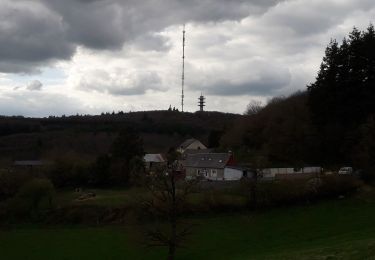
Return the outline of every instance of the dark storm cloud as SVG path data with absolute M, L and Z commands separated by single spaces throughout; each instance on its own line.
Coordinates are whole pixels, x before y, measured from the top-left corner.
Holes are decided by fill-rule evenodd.
M 30 72 L 35 71 L 40 64 L 48 63 L 52 60 L 70 58 L 74 51 L 74 46 L 65 40 L 64 27 L 59 17 L 46 8 L 38 2 L 28 2 L 16 1 L 12 2 L 3 0 L 0 10 L 0 71 L 5 72 Z
M 258 13 L 275 4 L 277 0 L 260 1 L 260 0 L 247 1 L 241 0 L 191 0 L 187 1 L 177 0 L 128 0 L 124 1 L 116 0 L 98 0 L 94 1 L 72 0 L 43 0 L 43 2 L 62 16 L 67 26 L 67 34 L 70 40 L 88 47 L 100 49 L 105 48 L 121 48 L 125 41 L 130 41 L 140 35 L 160 30 L 171 25 L 180 24 L 188 22 L 204 22 L 232 20 L 242 19 L 251 13 Z
M 121 47 L 126 37 L 127 32 L 123 29 L 128 25 L 123 23 L 123 10 L 121 6 L 114 1 L 106 0 L 89 1 L 75 0 L 42 0 L 49 8 L 57 13 L 61 16 L 66 28 L 66 40 L 71 42 L 95 49 L 117 49 Z
M 40 67 L 54 61 L 68 59 L 72 56 L 77 45 L 82 45 L 89 48 L 110 50 L 121 49 L 124 43 L 134 41 L 142 48 L 146 49 L 155 48 L 159 51 L 169 50 L 164 38 L 153 38 L 155 44 L 149 42 L 151 33 L 159 31 L 169 26 L 189 22 L 215 22 L 229 20 L 237 20 L 245 17 L 251 13 L 261 13 L 279 1 L 275 0 L 255 0 L 251 1 L 239 0 L 192 0 L 188 1 L 176 0 L 129 0 L 125 1 L 117 0 L 42 0 L 30 1 L 18 0 L 14 1 L 2 0 L 0 11 L 0 72 L 35 72 Z
M 132 45 L 141 50 L 146 51 L 160 51 L 160 52 L 169 50 L 171 48 L 171 44 L 168 43 L 168 38 L 164 36 L 155 34 L 148 33 L 136 38 L 133 42 L 132 40 Z

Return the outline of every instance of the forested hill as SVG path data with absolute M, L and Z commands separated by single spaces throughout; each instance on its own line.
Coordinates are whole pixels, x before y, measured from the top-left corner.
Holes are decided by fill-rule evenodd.
M 200 112 L 192 113 L 173 111 L 143 111 L 145 112 L 109 113 L 95 116 L 83 115 L 41 118 L 5 117 L 0 117 L 0 157 L 8 159 L 31 159 L 45 157 L 53 159 L 57 157 L 71 155 L 83 157 L 94 157 L 102 153 L 106 153 L 114 138 L 120 130 L 130 127 L 140 133 L 143 138 L 146 152 L 166 152 L 169 148 L 177 145 L 187 138 L 194 137 L 200 139 L 209 146 L 218 145 L 218 136 L 233 124 L 234 120 L 238 119 L 242 115 L 216 112 Z

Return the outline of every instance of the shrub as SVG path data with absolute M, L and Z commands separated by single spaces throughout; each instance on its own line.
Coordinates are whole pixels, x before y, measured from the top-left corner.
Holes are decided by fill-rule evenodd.
M 370 167 L 366 167 L 362 170 L 357 171 L 358 178 L 359 176 L 365 183 L 369 183 L 370 184 L 375 182 L 375 166 L 368 166 Z
M 14 198 L 9 201 L 8 206 L 9 213 L 15 216 L 20 217 L 27 217 L 25 216 L 37 217 L 41 210 L 50 209 L 53 207 L 53 201 L 55 192 L 53 185 L 50 180 L 44 179 L 33 179 L 22 186 Z
M 76 187 L 85 186 L 89 184 L 90 178 L 90 169 L 89 165 L 84 162 L 76 161 L 73 162 L 69 160 L 58 160 L 46 171 L 46 175 L 52 182 L 56 187 Z
M 319 196 L 322 197 L 333 197 L 335 196 L 347 194 L 355 191 L 360 187 L 361 183 L 361 181 L 357 178 L 353 176 L 341 176 L 334 175 L 330 176 L 324 176 L 320 179 L 322 179 L 322 184 L 319 190 Z
M 271 205 L 289 204 L 293 203 L 302 202 L 311 199 L 314 195 L 310 189 L 307 184 L 309 180 L 280 180 L 270 183 L 262 183 L 258 185 L 257 194 L 257 204 L 266 206 Z
M 92 181 L 91 179 L 93 185 L 100 187 L 108 186 L 110 182 L 109 179 L 110 175 L 111 159 L 108 155 L 105 155 L 97 157 L 96 161 L 92 164 L 91 168 L 92 176 Z
M 31 177 L 29 173 L 23 172 L 13 172 L 7 171 L 5 172 L 0 172 L 0 200 L 2 199 L 6 199 L 14 196 L 17 192 L 21 186 L 31 179 Z
M 323 176 L 320 178 L 302 179 L 280 180 L 272 182 L 257 183 L 256 194 L 256 205 L 260 207 L 278 205 L 285 205 L 311 201 L 320 198 L 328 198 L 350 193 L 356 191 L 361 184 L 361 181 L 352 176 L 334 176 Z M 244 182 L 242 190 L 248 198 L 249 204 L 250 206 L 254 204 L 254 198 L 251 197 L 250 186 L 248 182 Z
M 106 212 L 106 207 L 94 205 L 74 205 L 72 206 L 66 207 L 55 210 L 53 214 L 49 218 L 49 222 L 55 223 L 78 224 L 90 224 L 92 225 L 101 223 L 104 216 Z

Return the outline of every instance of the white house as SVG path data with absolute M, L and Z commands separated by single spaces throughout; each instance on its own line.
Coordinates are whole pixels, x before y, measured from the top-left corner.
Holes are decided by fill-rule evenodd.
M 183 162 L 183 167 L 185 170 L 187 180 L 194 178 L 198 176 L 202 177 L 207 180 L 218 181 L 229 181 L 238 180 L 242 178 L 247 176 L 247 169 L 235 166 L 235 162 L 232 153 L 198 153 L 196 154 L 188 154 L 186 158 Z
M 182 143 L 177 149 L 178 152 L 182 154 L 184 154 L 186 150 L 200 150 L 207 149 L 207 147 L 202 143 L 198 140 L 194 139 L 188 139 Z

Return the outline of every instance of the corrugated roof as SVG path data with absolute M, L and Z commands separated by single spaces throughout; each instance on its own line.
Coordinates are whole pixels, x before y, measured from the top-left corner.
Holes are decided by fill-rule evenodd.
M 165 161 L 164 157 L 160 154 L 146 154 L 144 157 L 145 162 L 165 162 Z
M 224 168 L 228 162 L 231 156 L 231 154 L 227 153 L 204 153 L 200 154 L 189 154 L 183 164 L 185 167 L 204 168 Z

